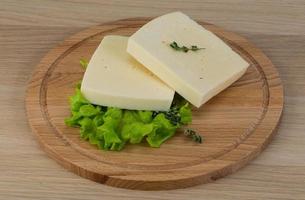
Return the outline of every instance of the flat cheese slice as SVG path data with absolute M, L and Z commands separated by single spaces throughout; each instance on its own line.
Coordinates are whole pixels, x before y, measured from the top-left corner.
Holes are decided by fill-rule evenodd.
M 175 91 L 161 81 L 133 58 L 126 52 L 128 37 L 120 36 L 105 36 L 104 38 L 94 53 L 89 63 L 83 78 L 81 87 L 81 91 L 85 97 L 94 104 L 105 106 L 117 107 L 125 109 L 148 110 L 166 111 L 170 108 Z
M 198 107 L 226 88 L 242 76 L 245 72 L 249 64 L 228 46 L 228 45 L 215 35 L 198 24 L 187 16 L 180 12 L 174 12 L 157 18 L 147 23 L 129 38 L 127 50 L 131 55 L 162 80 L 174 89 L 178 93 L 194 105 Z M 197 51 L 177 51 L 169 45 L 175 41 L 180 47 L 185 46 L 189 48 L 195 45 L 199 48 L 205 48 Z

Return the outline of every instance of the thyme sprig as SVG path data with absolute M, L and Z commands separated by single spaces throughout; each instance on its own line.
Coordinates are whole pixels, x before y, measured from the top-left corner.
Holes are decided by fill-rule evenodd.
M 185 135 L 192 138 L 192 140 L 198 143 L 202 143 L 203 140 L 201 135 L 199 134 L 195 131 L 189 128 L 188 128 L 184 130 L 184 135 Z
M 180 46 L 176 43 L 178 42 L 173 41 L 170 45 L 170 47 L 171 47 L 177 51 L 182 51 L 186 53 L 187 52 L 191 50 L 192 51 L 197 51 L 202 49 L 206 49 L 204 48 L 200 48 L 195 45 L 191 45 L 191 46 L 190 48 L 185 46 Z
M 178 125 L 180 123 L 181 117 L 179 113 L 179 108 L 176 106 L 172 106 L 169 111 L 153 111 L 153 112 L 152 116 L 154 117 L 160 113 L 163 113 L 168 120 L 170 120 L 170 122 L 174 125 Z

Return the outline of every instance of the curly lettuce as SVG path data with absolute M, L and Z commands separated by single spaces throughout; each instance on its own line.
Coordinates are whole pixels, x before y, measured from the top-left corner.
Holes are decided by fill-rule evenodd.
M 165 112 L 129 110 L 110 107 L 105 107 L 92 104 L 81 94 L 80 88 L 80 84 L 78 84 L 75 90 L 75 94 L 69 99 L 70 104 L 71 116 L 65 120 L 65 125 L 72 127 L 79 127 L 80 131 L 80 137 L 85 140 L 89 141 L 90 144 L 95 145 L 100 149 L 106 150 L 117 151 L 123 149 L 126 144 L 138 144 L 146 141 L 149 146 L 154 147 L 159 147 L 174 135 L 177 129 L 184 125 L 186 125 L 192 121 L 192 114 L 190 104 L 179 96 L 175 96 L 174 102 L 169 111 Z

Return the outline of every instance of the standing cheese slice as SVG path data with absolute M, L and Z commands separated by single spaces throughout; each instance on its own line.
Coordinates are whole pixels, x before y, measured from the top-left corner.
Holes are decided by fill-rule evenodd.
M 94 104 L 106 106 L 117 107 L 126 109 L 147 110 L 156 110 L 165 111 L 170 108 L 174 94 L 174 90 L 169 87 L 161 81 L 133 58 L 126 52 L 128 37 L 118 36 L 106 36 L 102 41 L 94 53 L 89 63 L 84 76 L 81 87 L 81 91 L 85 97 Z
M 242 76 L 245 72 L 249 64 L 228 46 L 228 45 L 215 35 L 198 24 L 187 16 L 180 12 L 174 12 L 157 18 L 147 23 L 129 38 L 128 43 L 127 51 L 137 60 L 175 90 L 178 93 L 194 105 L 198 107 L 226 88 Z M 170 46 L 173 42 L 177 43 L 179 47 L 185 46 L 189 48 L 196 46 L 203 49 L 195 51 L 190 50 L 186 52 L 175 49 Z

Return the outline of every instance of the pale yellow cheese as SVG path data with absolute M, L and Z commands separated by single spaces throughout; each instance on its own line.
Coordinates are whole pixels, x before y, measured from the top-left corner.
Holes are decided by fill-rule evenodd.
M 157 110 L 164 111 L 170 109 L 174 94 L 174 90 L 169 87 L 161 81 L 133 58 L 126 52 L 128 37 L 120 36 L 106 36 L 102 41 L 94 53 L 89 63 L 82 81 L 81 91 L 85 97 L 91 102 L 98 105 L 116 107 L 127 109 L 146 110 Z
M 194 105 L 198 107 L 226 88 L 242 76 L 245 72 L 249 64 L 235 52 L 224 42 L 214 34 L 195 22 L 187 16 L 180 12 L 174 12 L 157 18 L 149 22 L 137 31 L 129 38 L 127 51 L 148 69 L 170 86 L 178 93 Z M 175 50 L 169 46 L 174 40 L 180 46 L 191 47 L 193 44 L 200 48 L 206 48 L 201 50 L 184 52 Z

